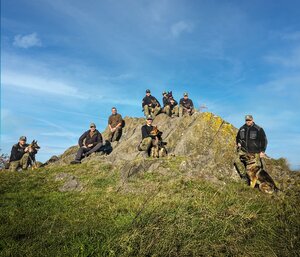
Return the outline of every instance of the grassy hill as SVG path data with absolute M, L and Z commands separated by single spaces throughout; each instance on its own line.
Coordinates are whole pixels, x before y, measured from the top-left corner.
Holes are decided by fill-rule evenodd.
M 183 171 L 179 167 L 182 161 L 179 157 L 160 160 L 162 168 L 146 172 L 141 172 L 126 179 L 122 178 L 119 170 L 108 164 L 92 161 L 76 166 L 56 166 L 34 171 L 28 171 L 20 173 L 0 172 L 0 221 L 0 256 L 7 256 L 299 256 L 300 209 L 299 205 L 300 187 L 298 182 L 288 189 L 275 195 L 266 195 L 250 188 L 240 181 L 222 180 L 208 181 Z M 81 185 L 72 191 L 61 192 L 64 184 L 70 179 L 74 179 Z M 71 174 L 70 178 L 64 174 Z M 299 177 L 297 172 L 294 177 Z
M 0 256 L 186 256 L 299 256 L 300 248 L 300 173 L 290 171 L 284 159 L 266 160 L 268 171 L 275 180 L 281 191 L 272 195 L 265 195 L 257 189 L 250 188 L 240 179 L 233 167 L 233 161 L 236 155 L 234 138 L 237 130 L 230 124 L 211 113 L 198 113 L 190 117 L 172 119 L 164 115 L 159 115 L 153 122 L 164 132 L 163 137 L 167 142 L 170 156 L 160 159 L 144 158 L 136 149 L 141 138 L 140 128 L 144 123 L 144 119 L 127 117 L 123 135 L 120 143 L 113 145 L 114 151 L 109 156 L 95 155 L 84 159 L 82 164 L 73 166 L 69 164 L 77 150 L 76 146 L 66 150 L 56 162 L 34 171 L 14 172 L 0 171 Z M 102 134 L 107 137 L 107 131 Z

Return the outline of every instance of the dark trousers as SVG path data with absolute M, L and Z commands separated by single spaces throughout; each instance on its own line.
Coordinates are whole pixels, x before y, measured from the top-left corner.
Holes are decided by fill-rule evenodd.
M 102 146 L 102 143 L 98 143 L 97 145 L 92 148 L 86 147 L 80 147 L 76 155 L 75 160 L 81 161 L 80 160 L 82 159 L 82 156 L 85 152 L 85 156 L 87 156 L 91 154 L 100 150 Z

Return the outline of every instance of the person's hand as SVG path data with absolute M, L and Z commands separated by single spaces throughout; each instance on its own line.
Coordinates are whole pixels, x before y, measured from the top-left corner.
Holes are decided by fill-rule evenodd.
M 27 146 L 24 150 L 24 152 L 28 152 L 29 150 L 29 148 Z
M 241 146 L 240 142 L 239 144 L 238 142 L 237 147 L 240 148 Z
M 89 144 L 88 147 L 92 147 L 93 145 L 94 144 Z
M 260 152 L 260 158 L 262 158 L 266 157 L 265 153 L 264 152 Z

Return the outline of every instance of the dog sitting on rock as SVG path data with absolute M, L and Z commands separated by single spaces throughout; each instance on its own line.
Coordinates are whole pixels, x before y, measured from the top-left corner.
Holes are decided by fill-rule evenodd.
M 154 126 L 152 132 L 151 130 L 150 134 L 152 138 L 152 146 L 150 152 L 150 156 L 154 158 L 158 158 L 167 156 L 167 151 L 166 147 L 165 147 L 167 143 L 162 141 L 162 132 L 158 130 L 157 126 Z
M 32 170 L 39 168 L 41 165 L 41 163 L 37 162 L 35 158 L 35 154 L 37 153 L 40 148 L 40 146 L 39 146 L 37 141 L 35 140 L 34 140 L 28 145 L 29 159 L 30 165 Z

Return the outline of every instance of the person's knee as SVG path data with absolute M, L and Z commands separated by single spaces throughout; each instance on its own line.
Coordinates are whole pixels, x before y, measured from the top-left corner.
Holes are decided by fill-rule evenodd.
M 13 161 L 15 162 L 10 162 L 9 166 L 9 170 L 12 171 L 17 171 L 17 170 L 20 165 L 19 161 Z

